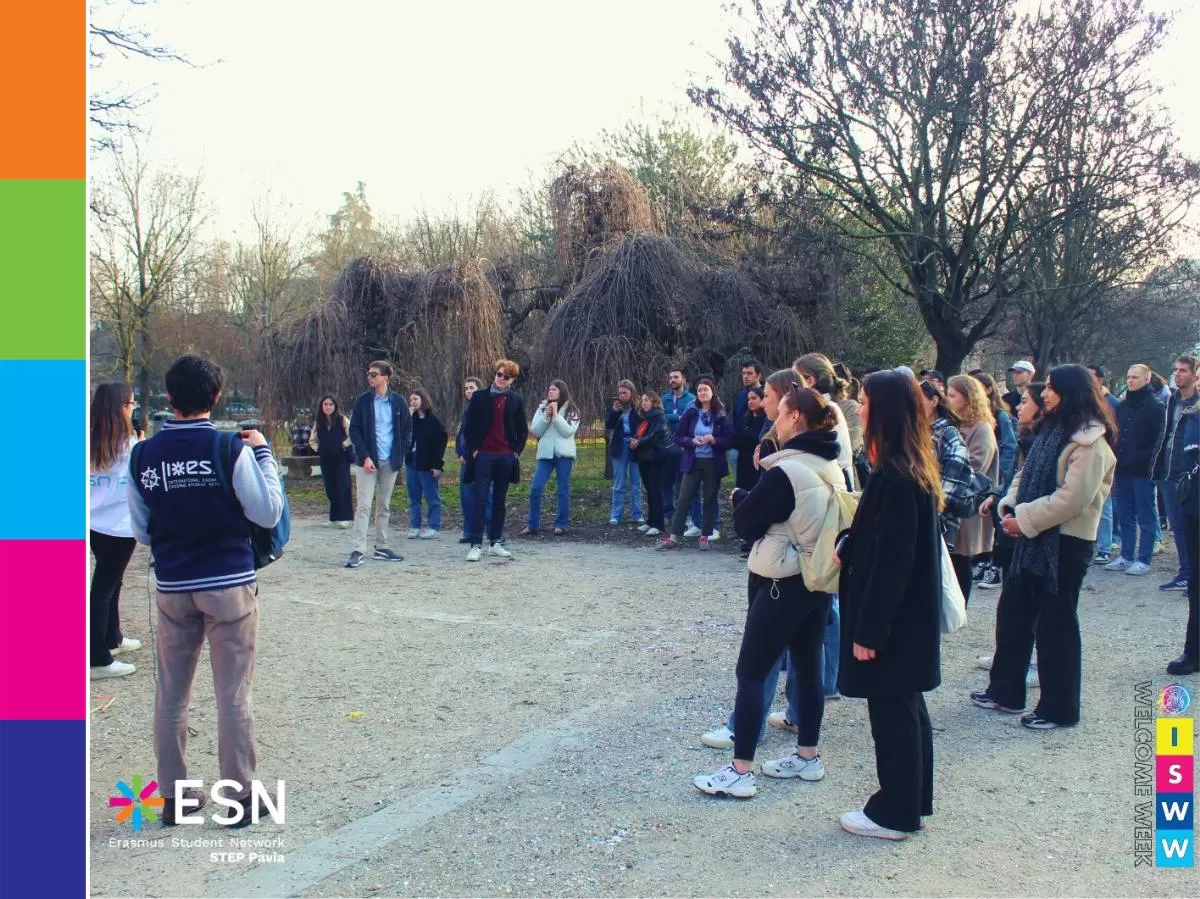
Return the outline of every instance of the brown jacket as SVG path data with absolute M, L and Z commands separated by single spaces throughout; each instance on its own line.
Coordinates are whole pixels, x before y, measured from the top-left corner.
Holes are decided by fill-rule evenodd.
M 1111 491 L 1116 461 L 1114 453 L 1104 438 L 1105 428 L 1099 423 L 1093 422 L 1075 433 L 1067 443 L 1058 459 L 1056 480 L 1057 488 L 1052 494 L 1018 505 L 1017 498 L 1022 471 L 1017 473 L 1007 495 L 1000 501 L 1000 514 L 1014 513 L 1022 534 L 1031 538 L 1057 525 L 1061 534 L 1087 540 L 1095 540 L 1104 504 Z
M 987 476 L 993 485 L 999 481 L 999 457 L 997 443 L 991 428 L 985 422 L 960 428 L 968 453 L 972 469 Z M 992 551 L 994 536 L 994 524 L 991 516 L 976 516 L 962 519 L 959 534 L 952 552 L 969 558 Z

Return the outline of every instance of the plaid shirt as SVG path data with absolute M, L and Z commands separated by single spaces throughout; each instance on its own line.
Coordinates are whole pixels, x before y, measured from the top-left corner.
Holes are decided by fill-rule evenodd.
M 945 507 L 940 516 L 943 535 L 949 548 L 954 549 L 959 531 L 961 518 L 973 516 L 976 512 L 977 497 L 973 488 L 973 473 L 965 443 L 958 431 L 943 418 L 938 418 L 934 423 L 933 430 L 941 476 L 942 489 L 945 496 Z

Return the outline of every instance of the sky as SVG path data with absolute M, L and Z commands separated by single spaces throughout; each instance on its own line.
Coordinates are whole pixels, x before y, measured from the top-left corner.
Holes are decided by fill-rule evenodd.
M 686 87 L 712 77 L 732 15 L 717 0 L 613 0 L 585 3 L 568 0 L 346 0 L 308 5 L 280 0 L 162 0 L 128 13 L 124 24 L 143 27 L 198 66 L 112 58 L 93 76 L 93 88 L 117 83 L 146 88 L 149 101 L 139 116 L 147 155 L 156 165 L 202 175 L 213 231 L 234 238 L 246 227 L 252 202 L 267 195 L 297 223 L 319 227 L 360 180 L 375 213 L 403 220 L 422 208 L 437 214 L 464 209 L 489 190 L 505 199 L 545 172 L 562 153 L 630 120 L 654 122 L 678 112 L 705 128 L 705 118 L 686 100 Z M 1200 106 L 1194 99 L 1195 52 L 1200 43 L 1200 4 L 1149 0 L 1149 9 L 1178 12 L 1170 40 L 1152 66 L 1186 152 L 1200 159 Z

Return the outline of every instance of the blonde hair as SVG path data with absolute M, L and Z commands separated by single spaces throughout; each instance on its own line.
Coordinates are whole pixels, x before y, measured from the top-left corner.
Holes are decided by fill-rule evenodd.
M 994 429 L 997 423 L 982 382 L 973 377 L 961 374 L 950 377 L 947 383 L 947 389 L 953 389 L 967 399 L 967 408 L 956 413 L 962 425 L 970 426 L 982 423 Z

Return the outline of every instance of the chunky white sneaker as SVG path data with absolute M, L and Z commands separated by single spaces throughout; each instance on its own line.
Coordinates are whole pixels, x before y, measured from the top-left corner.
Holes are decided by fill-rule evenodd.
M 699 775 L 694 778 L 694 785 L 703 792 L 712 795 L 727 795 L 739 798 L 749 798 L 757 795 L 757 787 L 753 771 L 742 774 L 737 771 L 732 763 L 717 772 L 707 775 Z
M 710 541 L 716 541 L 720 539 L 720 532 L 718 529 L 714 529 L 710 537 Z
M 993 654 L 986 654 L 978 657 L 976 661 L 976 667 L 982 670 L 991 670 L 993 662 Z
M 488 555 L 504 559 L 512 559 L 512 554 L 503 545 L 502 543 L 492 543 L 488 551 Z
M 334 522 L 334 526 L 339 529 L 351 529 L 353 522 L 351 521 L 337 521 L 339 522 Z
M 482 553 L 482 547 L 473 545 L 470 548 L 466 558 L 467 562 L 476 562 L 480 561 Z
M 130 663 L 115 660 L 106 666 L 98 666 L 90 668 L 90 678 L 95 680 L 115 678 L 130 675 L 136 671 L 136 667 Z
M 118 647 L 111 649 L 111 654 L 115 656 L 138 650 L 143 646 L 142 641 L 134 638 L 124 637 L 121 643 Z
M 779 759 L 764 761 L 762 765 L 762 773 L 769 777 L 786 779 L 797 777 L 805 781 L 814 782 L 823 779 L 825 773 L 821 759 L 819 755 L 811 759 L 804 759 L 795 750 L 792 754 Z
M 661 531 L 656 528 L 650 527 L 644 532 L 648 536 L 652 536 L 652 537 L 661 535 Z
M 439 531 L 428 528 L 420 530 L 419 537 L 421 539 L 432 539 L 438 536 Z
M 874 822 L 861 811 L 851 811 L 842 815 L 840 821 L 842 828 L 848 832 L 853 834 L 895 841 L 905 840 L 910 835 L 905 832 L 894 830 L 880 826 Z
M 700 741 L 703 745 L 713 748 L 726 749 L 732 749 L 734 746 L 734 733 L 726 726 L 722 726 L 706 733 L 701 736 Z
M 687 528 L 682 536 L 690 538 L 699 537 L 701 534 L 701 529 L 694 525 L 692 525 Z
M 644 523 L 638 525 L 637 529 L 639 532 L 646 533 L 650 529 L 648 524 Z
M 1104 566 L 1103 570 L 1110 571 L 1125 571 L 1131 566 L 1130 562 L 1122 557 L 1119 556 L 1108 564 Z
M 1147 574 L 1151 570 L 1148 564 L 1138 561 L 1130 565 L 1125 571 L 1126 575 L 1138 576 Z
M 420 528 L 411 528 L 408 532 L 408 539 L 416 539 L 420 537 L 421 533 Z
M 618 519 L 614 518 L 610 518 L 609 522 L 607 523 L 611 526 L 615 526 L 619 524 L 619 523 Z
M 770 726 L 794 733 L 798 733 L 798 726 L 789 720 L 785 711 L 770 713 L 772 714 L 768 715 L 767 722 Z

